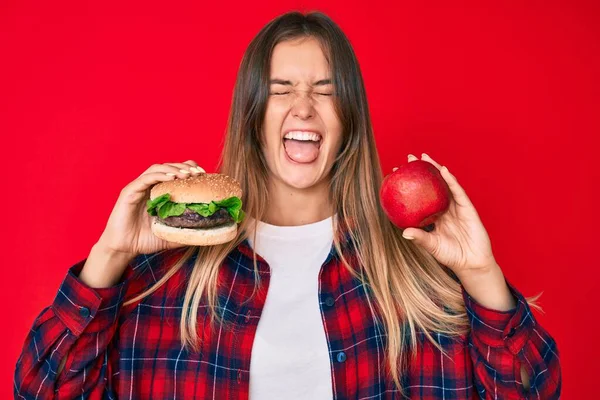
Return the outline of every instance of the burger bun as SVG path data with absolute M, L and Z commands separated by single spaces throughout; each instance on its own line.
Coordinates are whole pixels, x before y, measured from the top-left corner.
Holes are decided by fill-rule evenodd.
M 206 229 L 188 228 L 181 228 L 169 226 L 159 222 L 155 216 L 150 227 L 154 235 L 166 241 L 178 243 L 185 245 L 196 246 L 210 246 L 229 242 L 236 238 L 237 232 L 237 225 L 235 222 L 230 224 Z

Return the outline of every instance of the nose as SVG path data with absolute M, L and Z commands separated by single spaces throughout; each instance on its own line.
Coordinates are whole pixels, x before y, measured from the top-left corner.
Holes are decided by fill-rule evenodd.
M 301 119 L 308 119 L 314 117 L 314 108 L 310 94 L 297 91 L 294 97 L 291 108 L 292 115 Z

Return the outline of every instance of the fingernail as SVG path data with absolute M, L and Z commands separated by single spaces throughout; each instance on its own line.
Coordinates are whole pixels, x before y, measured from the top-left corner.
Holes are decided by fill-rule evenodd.
M 394 173 L 397 169 L 398 171 L 398 167 L 394 167 L 393 170 Z
M 407 236 L 403 235 L 402 235 L 405 239 L 412 240 L 414 239 L 414 237 L 406 235 Z
M 428 154 L 424 153 L 422 153 L 422 157 L 425 157 L 430 158 Z
M 186 170 L 182 169 L 180 169 L 180 172 L 186 174 L 190 174 L 190 172 Z
M 166 175 L 172 177 L 176 175 L 172 173 L 166 173 Z

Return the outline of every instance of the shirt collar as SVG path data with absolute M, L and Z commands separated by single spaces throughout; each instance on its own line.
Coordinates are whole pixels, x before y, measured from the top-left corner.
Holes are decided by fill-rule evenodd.
M 337 228 L 334 233 L 337 237 L 340 243 L 341 248 L 345 255 L 352 247 L 352 232 L 355 225 L 351 219 L 348 225 L 345 224 L 338 219 L 337 214 L 334 216 Z M 254 251 L 250 245 L 247 238 L 239 243 L 236 249 L 250 266 L 253 264 L 254 255 Z M 256 252 L 256 258 L 258 269 L 260 274 L 270 274 L 270 269 L 265 259 Z M 340 258 L 333 243 L 331 249 L 325 261 L 326 264 L 334 257 L 338 259 Z

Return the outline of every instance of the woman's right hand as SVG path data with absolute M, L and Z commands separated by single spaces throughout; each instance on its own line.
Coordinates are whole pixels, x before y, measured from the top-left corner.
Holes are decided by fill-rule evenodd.
M 123 188 L 111 213 L 104 231 L 99 240 L 93 247 L 79 275 L 79 279 L 92 288 L 105 288 L 110 287 L 117 283 L 131 260 L 139 254 L 147 254 L 170 248 L 183 247 L 179 244 L 165 241 L 155 236 L 151 230 L 152 217 L 148 214 L 146 203 L 149 198 L 151 187 L 157 183 L 194 176 L 205 171 L 195 161 L 190 160 L 183 163 L 176 163 L 154 164 L 136 179 Z M 62 371 L 68 358 L 64 356 L 58 368 L 58 374 Z
M 123 188 L 111 213 L 104 231 L 96 246 L 106 252 L 124 255 L 132 258 L 140 254 L 148 254 L 163 250 L 185 246 L 180 244 L 166 241 L 155 236 L 151 230 L 152 217 L 148 213 L 146 204 L 149 198 L 151 187 L 158 183 L 178 179 L 184 179 L 191 176 L 195 176 L 205 171 L 194 161 L 190 160 L 183 163 L 174 163 L 154 164 L 136 179 Z
M 155 184 L 176 179 L 183 179 L 205 172 L 196 162 L 190 160 L 183 163 L 176 163 L 154 164 L 136 179 L 123 188 L 111 213 L 104 231 L 99 240 L 93 247 L 79 275 L 80 280 L 92 288 L 103 288 L 110 287 L 117 283 L 131 260 L 139 254 L 148 254 L 167 249 L 171 249 L 185 246 L 177 243 L 168 242 L 157 237 L 153 234 L 151 228 L 152 218 L 147 211 L 147 202 L 150 196 L 150 189 Z

